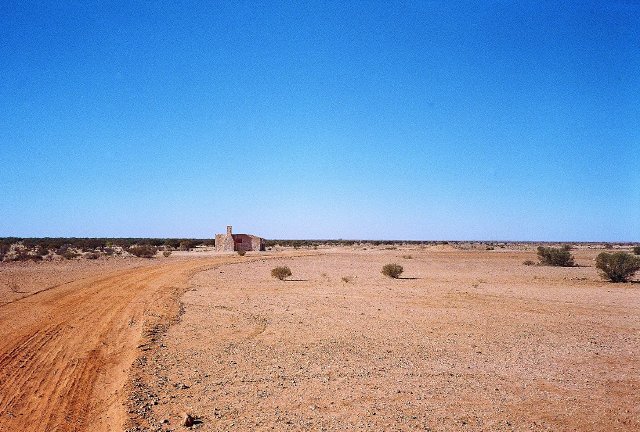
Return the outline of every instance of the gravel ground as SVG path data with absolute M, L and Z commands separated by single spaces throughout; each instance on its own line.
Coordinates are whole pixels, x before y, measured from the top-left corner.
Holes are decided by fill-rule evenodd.
M 409 247 L 400 249 L 337 249 L 312 256 L 273 259 L 228 265 L 200 273 L 192 279 L 193 289 L 183 297 L 184 309 L 180 322 L 170 327 L 138 366 L 146 370 L 146 379 L 139 383 L 142 405 L 152 430 L 181 430 L 181 415 L 187 411 L 199 419 L 193 427 L 203 431 L 241 430 L 640 430 L 640 284 L 609 284 L 600 280 L 592 263 L 597 251 L 576 250 L 577 268 L 522 266 L 524 259 L 535 259 L 534 251 L 480 251 Z M 404 265 L 404 279 L 392 280 L 380 275 L 381 266 L 392 261 Z M 270 270 L 277 265 L 288 265 L 294 273 L 290 281 L 271 279 Z
M 115 270 L 133 268 L 159 264 L 164 258 L 156 258 L 152 260 L 132 257 L 122 258 L 111 257 L 92 260 L 82 259 L 45 261 L 37 262 L 0 262 L 0 305 L 11 302 L 38 292 L 102 274 Z

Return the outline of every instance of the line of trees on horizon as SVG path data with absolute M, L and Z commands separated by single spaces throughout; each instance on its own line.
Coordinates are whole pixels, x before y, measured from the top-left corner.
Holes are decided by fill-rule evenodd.
M 128 247 L 135 245 L 168 246 L 175 249 L 182 245 L 191 248 L 198 246 L 215 246 L 215 238 L 202 239 L 196 238 L 161 238 L 137 237 L 0 237 L 0 244 L 8 245 L 22 243 L 26 248 L 40 247 L 51 249 L 55 249 L 65 246 L 69 246 L 84 249 L 94 249 L 117 246 Z M 347 246 L 362 244 L 370 244 L 375 246 L 388 245 L 433 245 L 486 244 L 492 246 L 497 246 L 511 244 L 567 244 L 584 245 L 593 244 L 629 246 L 639 245 L 639 242 L 603 242 L 595 241 L 591 242 L 583 241 L 572 242 L 562 241 L 507 241 L 485 240 L 410 240 L 346 239 L 266 239 L 265 243 L 267 247 L 281 246 L 286 247 L 310 247 L 324 245 Z
M 182 245 L 191 248 L 201 245 L 208 246 L 212 246 L 216 243 L 214 239 L 176 238 L 112 238 L 52 237 L 0 237 L 0 244 L 9 245 L 18 243 L 22 243 L 24 247 L 29 248 L 41 247 L 50 250 L 57 249 L 64 246 L 68 246 L 80 249 L 97 249 L 117 246 L 125 248 L 135 245 L 169 246 L 175 249 Z

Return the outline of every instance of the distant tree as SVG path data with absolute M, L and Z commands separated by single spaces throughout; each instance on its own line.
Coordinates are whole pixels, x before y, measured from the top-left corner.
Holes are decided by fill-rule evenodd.
M 180 244 L 180 240 L 176 239 L 166 239 L 164 243 L 165 249 L 168 247 L 172 249 L 173 250 L 179 248 Z
M 151 258 L 155 256 L 157 252 L 157 248 L 153 246 L 149 245 L 135 245 L 128 248 L 127 252 L 137 257 L 147 258 Z
M 195 246 L 193 241 L 187 240 L 182 240 L 179 245 L 179 249 L 182 251 L 188 251 L 192 249 Z

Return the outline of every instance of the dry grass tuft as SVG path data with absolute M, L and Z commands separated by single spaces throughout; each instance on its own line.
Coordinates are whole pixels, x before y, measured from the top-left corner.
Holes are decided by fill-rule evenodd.
M 290 268 L 287 266 L 278 266 L 280 267 L 276 267 L 271 270 L 271 276 L 280 280 L 284 280 L 288 277 L 292 276 L 292 272 Z
M 403 267 L 400 265 L 394 263 L 390 263 L 383 266 L 382 270 L 382 274 L 386 276 L 391 278 L 396 279 L 403 273 Z

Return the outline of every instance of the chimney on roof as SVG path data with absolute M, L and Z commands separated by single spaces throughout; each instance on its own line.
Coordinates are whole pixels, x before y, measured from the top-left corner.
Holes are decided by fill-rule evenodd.
M 232 235 L 232 226 L 227 226 L 227 235 L 230 235 L 228 236 Z

